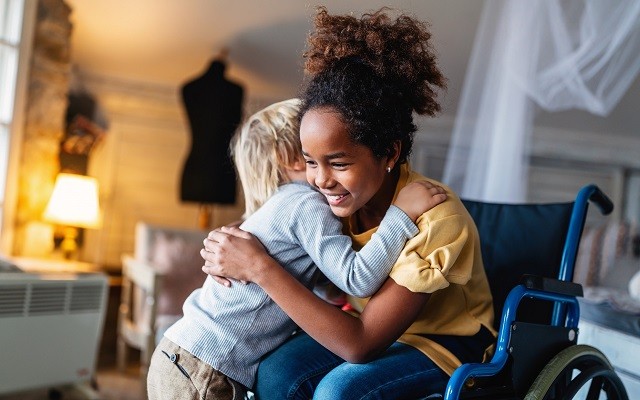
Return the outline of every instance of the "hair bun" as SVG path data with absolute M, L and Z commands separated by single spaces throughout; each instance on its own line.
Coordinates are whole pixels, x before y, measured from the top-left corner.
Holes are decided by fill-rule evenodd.
M 437 89 L 445 89 L 446 80 L 437 65 L 435 53 L 430 43 L 431 36 L 427 24 L 403 14 L 394 19 L 388 15 L 390 8 L 385 7 L 373 13 L 364 14 L 360 19 L 350 15 L 330 15 L 325 7 L 318 7 L 314 21 L 315 29 L 308 37 L 307 48 L 304 54 L 306 73 L 313 76 L 333 68 L 338 61 L 359 63 L 367 65 L 381 78 L 392 81 L 403 94 L 407 102 L 417 113 L 433 115 L 441 109 L 435 98 Z

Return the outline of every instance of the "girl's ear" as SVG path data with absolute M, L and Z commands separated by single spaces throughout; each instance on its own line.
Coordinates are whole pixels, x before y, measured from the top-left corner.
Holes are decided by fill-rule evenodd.
M 388 157 L 387 164 L 387 166 L 393 169 L 398 161 L 400 155 L 401 149 L 401 142 L 402 141 L 398 140 L 393 143 L 393 147 Z

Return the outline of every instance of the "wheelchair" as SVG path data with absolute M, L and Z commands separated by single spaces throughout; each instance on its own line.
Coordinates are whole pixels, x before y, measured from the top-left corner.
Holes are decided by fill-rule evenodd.
M 628 399 L 625 388 L 606 357 L 598 350 L 590 346 L 577 344 L 580 311 L 577 297 L 582 296 L 582 286 L 572 282 L 574 266 L 589 204 L 594 203 L 605 216 L 613 210 L 613 203 L 596 185 L 587 185 L 579 191 L 574 202 L 547 204 L 496 204 L 462 200 L 478 227 L 484 264 L 493 296 L 498 336 L 494 354 L 489 362 L 474 364 L 464 364 L 455 370 L 444 393 L 431 396 L 427 399 L 523 399 L 528 400 L 583 399 Z

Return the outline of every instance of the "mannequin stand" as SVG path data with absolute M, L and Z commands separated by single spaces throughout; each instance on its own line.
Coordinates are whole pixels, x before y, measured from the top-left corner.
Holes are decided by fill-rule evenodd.
M 213 217 L 214 206 L 210 204 L 201 204 L 199 208 L 198 221 L 198 225 L 199 229 L 204 230 L 208 230 L 211 228 Z

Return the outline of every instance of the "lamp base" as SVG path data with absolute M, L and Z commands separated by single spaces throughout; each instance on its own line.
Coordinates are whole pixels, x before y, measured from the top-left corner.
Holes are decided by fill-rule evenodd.
M 61 243 L 60 246 L 64 258 L 69 260 L 77 258 L 78 249 L 77 240 L 78 232 L 77 228 L 73 227 L 65 227 L 64 234 L 64 238 Z

